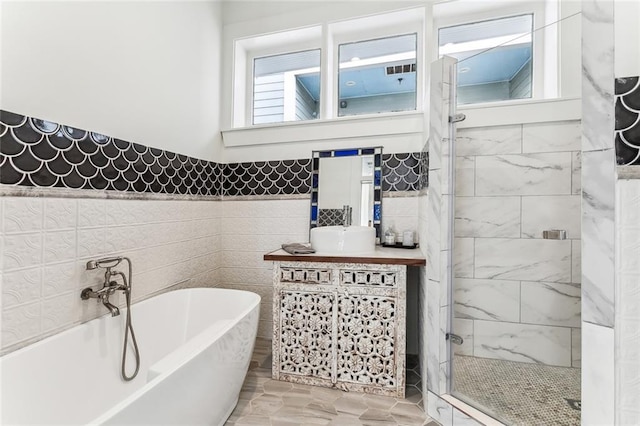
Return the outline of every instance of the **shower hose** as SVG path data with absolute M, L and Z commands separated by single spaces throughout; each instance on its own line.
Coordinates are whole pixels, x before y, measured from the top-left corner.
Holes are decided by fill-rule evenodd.
M 126 381 L 132 381 L 137 375 L 140 368 L 140 354 L 131 319 L 131 303 L 132 265 L 130 259 L 124 258 L 127 262 L 128 266 L 128 281 L 123 272 L 115 272 L 122 277 L 125 287 L 126 308 L 127 309 L 124 340 L 122 357 L 121 372 L 122 378 Z M 129 338 L 130 333 L 135 359 L 135 370 L 131 375 L 127 375 L 126 370 L 126 361 Z

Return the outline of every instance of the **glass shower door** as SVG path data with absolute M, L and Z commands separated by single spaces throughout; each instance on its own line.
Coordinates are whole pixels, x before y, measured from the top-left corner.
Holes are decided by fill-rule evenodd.
M 452 129 L 453 196 L 451 220 L 453 243 L 451 270 L 451 334 L 462 339 L 450 339 L 451 394 L 507 424 L 580 424 L 580 189 L 580 121 L 532 123 L 528 121 L 496 126 L 469 127 L 462 123 Z M 456 86 L 452 84 L 452 100 L 456 95 Z M 450 116 L 457 115 L 454 107 Z

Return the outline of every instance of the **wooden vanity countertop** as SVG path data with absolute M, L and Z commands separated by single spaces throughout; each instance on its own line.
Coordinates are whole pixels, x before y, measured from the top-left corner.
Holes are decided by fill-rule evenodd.
M 333 263 L 385 264 L 415 266 L 426 266 L 426 260 L 420 248 L 411 249 L 393 248 L 376 246 L 375 251 L 371 253 L 335 255 L 323 253 L 303 254 L 290 254 L 281 249 L 273 251 L 264 255 L 263 259 L 267 261 L 295 261 L 310 262 Z

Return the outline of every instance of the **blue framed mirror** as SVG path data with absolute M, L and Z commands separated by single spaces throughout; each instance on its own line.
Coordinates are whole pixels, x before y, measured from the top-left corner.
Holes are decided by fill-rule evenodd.
M 382 197 L 382 147 L 370 147 L 338 150 L 318 151 L 312 151 L 312 170 L 310 220 L 310 227 L 344 225 L 346 218 L 351 225 L 360 226 L 373 226 L 376 230 L 376 236 L 381 237 Z

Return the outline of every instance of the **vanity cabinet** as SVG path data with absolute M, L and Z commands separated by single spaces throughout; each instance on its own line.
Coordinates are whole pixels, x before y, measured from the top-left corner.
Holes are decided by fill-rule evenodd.
M 403 398 L 405 389 L 406 265 L 360 263 L 275 261 L 273 272 L 274 295 L 273 302 L 274 333 L 273 340 L 273 379 L 392 396 Z

